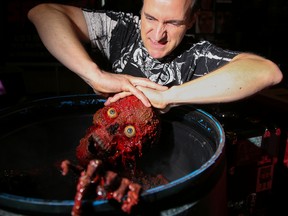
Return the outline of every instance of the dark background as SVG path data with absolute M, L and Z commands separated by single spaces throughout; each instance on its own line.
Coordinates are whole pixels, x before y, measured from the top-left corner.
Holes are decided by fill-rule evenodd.
M 1 37 L 2 55 L 0 69 L 0 78 L 5 85 L 6 93 L 12 97 L 14 103 L 18 99 L 25 99 L 33 97 L 88 92 L 91 90 L 80 79 L 66 69 L 56 60 L 50 55 L 42 44 L 33 25 L 27 20 L 27 13 L 30 8 L 37 4 L 46 1 L 38 0 L 9 0 L 1 2 L 1 22 L 2 26 Z M 288 47 L 287 35 L 288 19 L 288 2 L 284 0 L 221 0 L 202 0 L 201 5 L 203 11 L 211 11 L 215 17 L 215 25 L 221 17 L 222 19 L 222 27 L 220 32 L 217 28 L 217 24 L 213 33 L 195 33 L 195 27 L 189 33 L 209 40 L 225 48 L 254 52 L 270 59 L 277 63 L 283 71 L 285 77 L 283 81 L 280 85 L 287 88 L 287 69 L 288 67 L 286 51 Z M 126 11 L 138 13 L 141 7 L 141 0 L 106 0 L 104 7 L 101 7 L 101 0 L 59 0 L 53 2 L 70 4 L 84 7 L 101 8 Z M 10 102 L 7 96 L 5 102 Z
M 229 137 L 227 137 L 227 146 L 241 146 L 237 140 L 241 137 L 241 142 L 247 142 L 248 134 L 263 135 L 262 126 L 275 125 L 281 130 L 280 142 L 272 142 L 272 148 L 277 150 L 277 154 L 272 154 L 277 164 L 271 164 L 275 171 L 273 178 L 273 190 L 268 190 L 268 194 L 269 205 L 264 204 L 258 208 L 268 210 L 270 214 L 262 212 L 258 214 L 244 214 L 242 210 L 232 215 L 275 215 L 276 208 L 280 212 L 286 210 L 288 188 L 287 184 L 288 176 L 288 150 L 285 156 L 285 149 L 288 145 L 287 135 L 288 131 L 287 117 L 288 107 L 288 57 L 287 53 L 288 45 L 288 0 L 201 0 L 201 13 L 207 12 L 213 15 L 212 32 L 199 32 L 195 27 L 187 33 L 199 38 L 205 38 L 220 46 L 225 48 L 256 53 L 272 60 L 281 67 L 284 77 L 283 81 L 272 89 L 282 89 L 278 95 L 281 100 L 261 96 L 238 102 L 221 105 L 212 105 L 200 107 L 207 110 L 220 120 L 224 127 L 226 134 L 232 134 L 236 136 L 236 140 L 229 143 Z M 76 75 L 67 69 L 51 56 L 41 42 L 34 27 L 27 19 L 27 11 L 36 4 L 46 1 L 38 0 L 7 0 L 0 3 L 1 38 L 0 83 L 0 110 L 5 108 L 38 98 L 74 94 L 91 93 L 90 87 Z M 64 3 L 84 7 L 119 10 L 138 13 L 141 7 L 141 0 L 106 0 L 103 7 L 100 0 L 57 0 L 53 2 Z M 250 179 L 253 185 L 253 177 L 242 174 L 236 185 L 232 185 L 228 190 L 245 187 L 242 180 Z M 247 162 L 247 169 L 256 162 L 251 160 Z M 236 200 L 233 204 L 237 205 L 238 200 L 242 199 L 236 193 Z M 6 91 L 1 93 L 1 82 Z M 228 162 L 228 169 L 235 166 Z M 253 123 L 261 124 L 261 129 Z M 246 126 L 253 124 L 252 129 Z M 247 194 L 251 192 L 243 190 Z M 231 150 L 227 155 L 231 155 Z M 285 164 L 281 163 L 285 160 Z

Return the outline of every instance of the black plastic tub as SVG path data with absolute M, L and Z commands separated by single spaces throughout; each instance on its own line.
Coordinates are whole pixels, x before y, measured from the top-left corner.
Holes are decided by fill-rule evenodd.
M 76 180 L 70 176 L 63 177 L 59 169 L 59 164 L 63 159 L 75 160 L 75 149 L 86 130 L 92 123 L 92 116 L 97 109 L 103 107 L 104 100 L 93 95 L 74 95 L 42 99 L 4 110 L 0 111 L 0 211 L 13 215 L 69 215 L 73 206 L 76 186 Z M 225 138 L 222 126 L 214 117 L 200 109 L 196 109 L 190 106 L 174 108 L 167 113 L 162 115 L 162 130 L 161 137 L 158 147 L 146 155 L 142 160 L 144 170 L 165 176 L 170 182 L 167 184 L 143 191 L 139 205 L 133 214 L 138 215 L 156 214 L 163 215 L 217 215 L 222 216 L 226 214 L 225 203 L 226 192 L 225 177 Z M 87 201 L 87 207 L 94 215 L 121 215 L 120 209 L 106 200 Z

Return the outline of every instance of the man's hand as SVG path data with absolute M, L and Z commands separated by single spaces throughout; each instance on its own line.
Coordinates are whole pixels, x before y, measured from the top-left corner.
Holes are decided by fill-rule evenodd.
M 168 102 L 167 95 L 169 95 L 169 93 L 168 89 L 164 90 L 161 91 L 144 87 L 140 86 L 137 86 L 137 89 L 141 91 L 149 100 L 152 106 L 158 109 L 158 111 L 162 114 L 168 112 L 171 108 L 175 106 L 176 105 L 170 104 Z
M 116 94 L 108 98 L 104 105 L 107 105 L 120 99 L 133 94 L 140 100 L 142 101 L 145 106 L 150 107 L 151 103 L 147 97 L 138 87 L 142 87 L 153 90 L 158 91 L 162 91 L 167 90 L 167 87 L 158 84 L 153 82 L 146 78 L 133 77 L 133 76 L 121 74 L 115 74 L 106 72 L 102 72 L 95 86 L 98 88 L 93 90 L 102 94 L 105 94 L 110 93 L 108 94 L 116 93 Z M 92 87 L 95 85 L 91 85 Z

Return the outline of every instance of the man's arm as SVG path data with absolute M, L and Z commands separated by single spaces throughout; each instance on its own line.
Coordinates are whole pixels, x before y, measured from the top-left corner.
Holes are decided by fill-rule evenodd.
M 174 86 L 165 91 L 156 91 L 142 87 L 138 87 L 146 96 L 154 107 L 161 109 L 169 109 L 169 107 L 185 104 L 196 104 L 219 103 L 235 101 L 248 97 L 260 91 L 265 88 L 278 84 L 282 79 L 282 73 L 276 64 L 269 60 L 253 54 L 244 53 L 236 56 L 228 63 L 222 67 L 202 77 L 177 86 Z
M 91 68 L 91 59 L 85 49 L 82 43 L 88 43 L 88 32 L 85 21 L 84 17 L 80 8 L 55 4 L 41 4 L 31 9 L 28 13 L 28 17 L 33 24 L 34 24 L 43 43 L 50 53 L 62 63 L 70 69 L 70 70 L 85 76 L 83 68 L 87 71 L 89 64 Z
M 88 84 L 93 88 L 95 92 L 106 95 L 112 93 L 126 92 L 126 94 L 133 94 L 139 98 L 146 106 L 150 106 L 150 102 L 141 91 L 134 86 L 140 86 L 160 90 L 165 90 L 168 88 L 157 84 L 145 78 L 139 78 L 126 75 L 114 74 L 101 70 L 90 57 L 83 44 L 89 42 L 88 30 L 82 10 L 79 8 L 71 6 L 56 4 L 41 4 L 31 9 L 28 13 L 28 17 L 35 26 L 43 43 L 50 53 L 64 65 L 79 76 Z

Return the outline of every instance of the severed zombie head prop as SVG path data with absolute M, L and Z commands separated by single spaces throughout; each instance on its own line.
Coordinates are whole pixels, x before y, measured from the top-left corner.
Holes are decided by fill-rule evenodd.
M 84 137 L 80 140 L 80 144 L 77 146 L 76 153 L 77 158 L 82 166 L 86 166 L 91 159 L 99 159 L 113 167 L 117 167 L 121 166 L 125 169 L 134 169 L 136 160 L 141 157 L 143 153 L 157 143 L 160 135 L 160 120 L 157 112 L 151 107 L 146 107 L 139 99 L 134 96 L 128 96 L 117 101 L 96 111 L 93 117 L 93 125 L 89 127 Z

